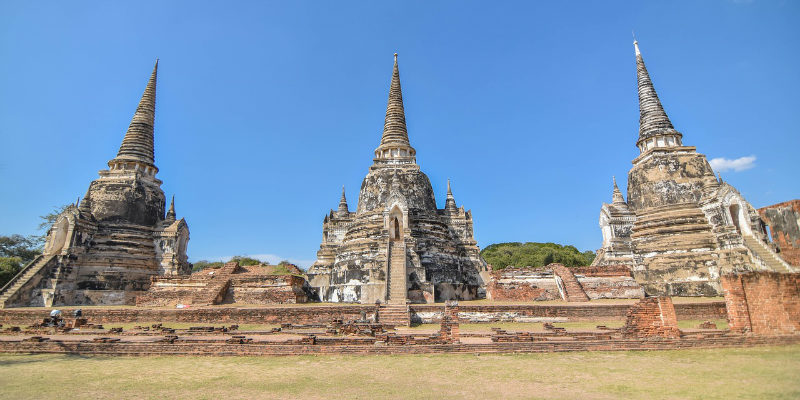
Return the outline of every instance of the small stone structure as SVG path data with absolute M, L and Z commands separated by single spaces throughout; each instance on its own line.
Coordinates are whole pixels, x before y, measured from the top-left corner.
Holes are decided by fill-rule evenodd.
M 185 255 L 190 233 L 185 220 L 175 218 L 174 198 L 165 214 L 166 199 L 156 175 L 159 170 L 154 164 L 154 125 L 157 72 L 157 62 L 120 147 L 117 156 L 108 162 L 108 170 L 99 171 L 100 178 L 92 182 L 80 203 L 68 206 L 58 217 L 48 232 L 43 254 L 32 261 L 0 291 L 0 306 L 110 305 L 133 304 L 134 298 L 148 289 L 151 277 L 155 276 L 188 274 L 192 268 Z
M 773 243 L 777 245 L 780 257 L 793 266 L 800 266 L 800 200 L 794 200 L 760 208 L 758 212 L 762 219 L 768 225 L 771 232 Z
M 429 180 L 416 162 L 416 150 L 409 144 L 396 54 L 382 138 L 369 171 L 362 183 L 356 211 L 350 213 L 343 191 L 338 209 L 325 216 L 323 223 L 323 237 L 316 261 L 307 272 L 311 286 L 318 289 L 320 301 L 373 303 L 377 301 L 401 305 L 407 302 L 422 303 L 452 299 L 468 300 L 483 297 L 481 273 L 487 270 L 473 235 L 472 213 L 457 206 L 449 184 L 444 209 L 439 209 Z
M 795 269 L 778 257 L 769 245 L 765 226 L 758 213 L 737 190 L 716 177 L 705 156 L 682 142 L 683 135 L 674 128 L 657 95 L 636 42 L 634 42 L 637 68 L 640 117 L 639 137 L 636 144 L 640 152 L 628 174 L 628 200 L 624 198 L 615 181 L 611 204 L 602 205 L 600 216 L 603 244 L 592 265 L 628 265 L 648 295 L 693 296 L 717 296 L 722 292 L 718 277 L 723 273 L 734 273 L 761 270 L 791 272 Z
M 560 299 L 575 301 L 587 301 L 591 299 L 599 299 L 640 298 L 644 297 L 643 289 L 634 279 L 629 267 L 625 266 L 565 267 L 559 264 L 551 264 L 545 267 L 533 268 L 519 268 L 509 267 L 496 271 L 492 271 L 486 287 L 487 299 L 499 301 L 540 301 Z M 568 289 L 565 282 L 571 282 Z
M 642 337 L 679 338 L 681 333 L 677 326 L 677 318 L 671 298 L 663 296 L 658 297 L 648 297 L 641 300 L 630 308 L 626 317 L 626 321 L 625 326 L 620 330 L 624 335 L 629 336 Z
M 256 265 L 252 266 L 240 266 L 238 262 L 230 262 L 217 269 L 208 268 L 187 276 L 171 276 L 153 277 L 150 289 L 144 294 L 136 298 L 136 305 L 141 307 L 172 306 L 178 304 L 206 306 L 225 303 L 230 304 L 281 304 L 304 303 L 309 300 L 310 288 L 298 269 L 292 265 L 290 273 L 275 273 L 277 266 Z
M 800 273 L 784 274 L 769 272 L 753 272 L 748 274 L 728 275 L 723 275 L 721 279 L 724 290 L 730 331 L 749 332 L 760 335 L 791 334 L 800 333 Z

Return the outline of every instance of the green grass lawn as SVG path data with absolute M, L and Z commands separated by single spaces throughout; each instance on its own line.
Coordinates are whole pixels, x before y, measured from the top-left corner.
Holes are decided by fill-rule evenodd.
M 639 352 L 591 352 L 496 355 L 313 356 L 281 357 L 98 357 L 51 355 L 0 355 L 0 398 L 17 399 L 63 398 L 111 398 L 134 399 L 194 398 L 207 399 L 293 398 L 314 399 L 349 398 L 462 398 L 467 399 L 508 398 L 603 399 L 633 398 L 710 399 L 791 399 L 800 397 L 800 345 L 793 346 L 728 349 Z

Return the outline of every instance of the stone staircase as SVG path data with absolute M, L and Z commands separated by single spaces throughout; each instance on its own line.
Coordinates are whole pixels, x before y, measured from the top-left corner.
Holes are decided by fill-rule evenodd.
M 26 285 L 32 278 L 41 272 L 55 257 L 55 255 L 42 255 L 38 256 L 26 266 L 5 285 L 0 290 L 0 308 L 4 308 L 10 306 L 14 297 L 22 287 Z
M 214 275 L 206 286 L 199 292 L 193 296 L 192 305 L 213 305 L 218 304 L 224 300 L 231 283 L 231 275 L 236 272 L 239 268 L 238 262 L 229 262 L 222 267 L 214 271 Z
M 590 300 L 575 276 L 569 268 L 559 264 L 553 264 L 553 271 L 556 276 L 562 280 L 564 293 L 563 296 L 564 300 L 571 302 L 586 302 Z
M 791 266 L 784 261 L 774 252 L 758 239 L 749 235 L 743 234 L 744 243 L 748 249 L 770 269 L 773 271 L 783 273 L 791 273 L 795 271 Z
M 394 304 L 405 305 L 407 297 L 406 270 L 405 243 L 401 242 L 390 242 L 389 247 L 389 279 L 387 283 L 389 287 L 388 302 Z
M 408 305 L 404 304 L 403 305 L 395 304 L 381 305 L 378 311 L 378 323 L 399 326 L 410 327 L 410 311 Z

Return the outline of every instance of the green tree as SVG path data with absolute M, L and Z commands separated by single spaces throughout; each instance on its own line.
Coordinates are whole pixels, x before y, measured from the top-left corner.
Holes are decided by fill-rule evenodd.
M 37 230 L 45 232 L 40 236 L 44 239 L 46 235 L 47 231 L 56 221 L 58 216 L 72 204 L 67 204 L 57 207 L 53 207 L 52 211 L 45 215 L 40 216 L 41 221 L 37 228 Z
M 23 264 L 21 258 L 17 257 L 0 257 L 0 287 L 4 286 L 7 282 L 11 280 L 22 268 Z
M 41 253 L 42 238 L 37 236 L 24 236 L 15 234 L 8 236 L 0 236 L 0 287 L 4 285 L 23 268 L 23 266 L 31 261 Z
M 227 262 L 231 262 L 235 261 L 239 262 L 240 267 L 241 266 L 250 266 L 255 265 L 262 264 L 262 261 L 252 258 L 244 256 L 234 256 Z
M 192 272 L 198 272 L 204 270 L 202 269 L 210 268 L 215 269 L 220 268 L 225 264 L 222 262 L 212 262 L 205 260 L 201 260 L 194 263 L 193 264 Z
M 508 266 L 525 267 L 539 267 L 553 263 L 558 263 L 569 267 L 590 265 L 594 258 L 594 252 L 589 251 L 581 252 L 572 245 L 561 245 L 553 243 L 540 243 L 530 242 L 526 243 L 510 242 L 493 244 L 482 250 L 481 254 L 488 263 L 492 265 L 494 269 L 501 269 Z

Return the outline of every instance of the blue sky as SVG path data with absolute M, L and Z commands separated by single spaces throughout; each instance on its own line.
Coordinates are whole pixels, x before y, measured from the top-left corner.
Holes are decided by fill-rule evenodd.
M 636 157 L 638 115 L 632 30 L 636 31 L 644 58 L 666 110 L 687 144 L 711 158 L 732 160 L 723 174 L 756 208 L 800 197 L 797 154 L 800 147 L 800 73 L 800 3 L 791 1 L 577 2 L 363 1 L 208 2 L 194 1 L 79 2 L 7 1 L 0 3 L 0 195 L 0 234 L 35 234 L 41 216 L 56 206 L 75 201 L 116 153 L 156 58 L 160 58 L 156 123 L 156 162 L 166 195 L 175 194 L 178 215 L 186 218 L 191 231 L 190 260 L 209 259 L 244 254 L 311 263 L 319 246 L 323 215 L 338 204 L 341 185 L 345 185 L 352 210 L 381 134 L 394 52 L 398 52 L 410 140 L 443 208 L 447 177 L 451 179 L 457 203 L 473 211 L 476 238 L 481 246 L 504 241 L 551 241 L 593 250 L 601 244 L 598 215 L 601 203 L 611 199 L 611 177 L 615 174 L 624 192 L 631 160 Z

